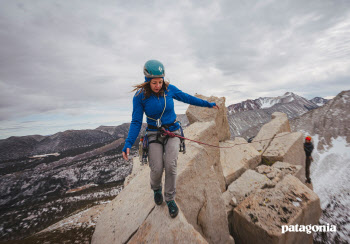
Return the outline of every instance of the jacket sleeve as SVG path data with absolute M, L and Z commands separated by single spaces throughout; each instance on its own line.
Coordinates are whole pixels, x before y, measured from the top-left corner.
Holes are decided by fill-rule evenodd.
M 207 101 L 201 99 L 190 95 L 184 92 L 183 92 L 176 87 L 172 85 L 169 85 L 169 87 L 172 91 L 174 95 L 174 99 L 189 104 L 197 106 L 206 107 L 212 108 L 212 107 L 216 105 L 216 103 L 211 103 Z
M 129 129 L 128 136 L 125 142 L 124 149 L 123 147 L 123 152 L 126 152 L 126 149 L 132 147 L 140 131 L 142 125 L 143 117 L 143 113 L 142 96 L 140 93 L 137 97 L 136 94 L 133 99 L 133 105 L 132 120 Z

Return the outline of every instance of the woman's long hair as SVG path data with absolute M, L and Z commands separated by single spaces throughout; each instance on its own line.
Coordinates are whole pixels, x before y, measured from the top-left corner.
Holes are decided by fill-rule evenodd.
M 152 81 L 147 81 L 149 82 L 144 82 L 140 84 L 135 85 L 133 86 L 134 88 L 131 92 L 138 91 L 136 95 L 137 96 L 141 94 L 142 91 L 144 94 L 144 98 L 142 99 L 146 99 L 150 97 L 152 93 L 155 93 L 151 90 L 150 83 Z M 163 78 L 163 84 L 161 89 L 158 94 L 161 96 L 163 96 L 164 91 L 167 90 L 170 82 L 166 81 Z

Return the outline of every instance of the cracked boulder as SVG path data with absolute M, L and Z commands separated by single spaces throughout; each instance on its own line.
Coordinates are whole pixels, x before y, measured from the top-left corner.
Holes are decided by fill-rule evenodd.
M 220 184 L 218 180 L 218 176 L 208 152 L 207 147 L 189 143 L 187 153 L 179 157 L 178 167 L 177 188 L 177 193 L 176 200 L 188 222 L 210 243 L 235 243 L 229 233 L 227 220 L 224 203 L 221 197 L 222 191 L 221 193 Z M 208 131 L 203 133 L 208 135 Z
M 191 138 L 193 140 L 207 143 L 208 144 L 216 146 L 217 147 L 212 147 L 205 145 L 203 145 L 207 153 L 209 158 L 206 162 L 208 167 L 214 166 L 213 167 L 217 176 L 217 179 L 219 183 L 221 192 L 226 191 L 225 178 L 224 178 L 222 166 L 220 162 L 220 152 L 218 147 L 219 145 L 219 141 L 218 136 L 215 129 L 216 125 L 214 121 L 208 122 L 197 122 L 187 127 L 184 131 L 185 137 Z M 196 146 L 200 144 L 190 141 L 186 141 L 187 151 L 185 155 L 191 153 L 191 149 L 187 146 L 194 145 Z M 184 155 L 180 153 L 180 157 Z
M 268 244 L 281 243 L 312 243 L 312 235 L 301 232 L 287 232 L 282 235 L 282 225 L 316 225 L 321 215 L 320 200 L 318 196 L 298 179 L 292 175 L 288 175 L 272 189 L 266 189 L 257 191 L 254 195 L 251 195 L 239 204 L 233 211 L 233 227 L 235 239 L 240 243 L 264 243 Z
M 293 165 L 297 165 L 302 167 L 301 171 L 299 175 L 301 181 L 305 181 L 305 154 L 303 146 L 303 136 L 301 132 L 295 132 L 291 133 L 285 132 L 277 135 L 263 154 L 262 159 L 263 163 L 267 165 L 271 165 L 278 161 L 287 162 Z
M 230 203 L 232 201 L 233 196 L 237 205 L 252 193 L 256 191 L 258 189 L 260 189 L 271 183 L 271 182 L 265 175 L 257 173 L 256 171 L 250 169 L 244 172 L 237 180 L 230 184 L 227 190 L 227 191 L 222 194 L 222 197 L 224 200 L 227 212 L 228 211 L 232 211 L 232 207 Z
M 281 171 L 282 171 L 283 177 L 289 174 L 290 174 L 296 177 L 302 181 L 304 176 L 302 173 L 303 173 L 303 166 L 299 165 L 294 165 L 287 162 L 280 162 L 278 161 L 272 165 L 272 168 L 275 168 Z
M 258 173 L 266 175 L 271 181 L 275 184 L 282 180 L 286 175 L 290 174 L 300 179 L 302 170 L 302 166 L 298 165 L 294 165 L 284 162 L 277 162 L 272 165 L 273 166 L 264 165 L 260 165 L 255 169 Z
M 233 147 L 231 148 L 220 148 L 220 160 L 224 178 L 225 178 L 226 187 L 229 185 L 241 175 L 248 169 L 254 169 L 261 161 L 261 156 L 259 152 L 250 144 L 248 144 L 246 140 L 242 138 L 236 137 L 234 141 L 230 141 L 220 142 L 220 147 Z
M 233 209 L 235 207 L 247 197 L 252 194 L 259 189 L 272 184 L 270 180 L 266 176 L 249 169 L 243 174 L 237 180 L 230 184 L 226 192 L 225 191 L 222 195 L 225 204 L 226 210 L 227 219 L 228 219 L 230 233 L 233 233 L 232 227 L 232 223 Z
M 270 180 L 275 180 L 273 179 L 277 178 L 281 179 L 283 174 L 282 175 L 282 171 L 276 168 L 274 168 L 270 166 L 265 165 L 261 165 L 257 167 L 256 170 L 259 174 L 263 174 L 267 176 Z
M 196 97 L 203 99 L 209 102 L 215 102 L 219 106 L 219 110 L 211 108 L 203 107 L 198 107 L 190 105 L 186 112 L 186 115 L 190 123 L 191 124 L 196 122 L 200 122 L 215 121 L 217 133 L 218 135 L 219 141 L 222 141 L 230 139 L 231 135 L 228 122 L 227 115 L 227 109 L 225 105 L 225 97 L 218 98 L 213 96 L 209 97 L 197 94 Z
M 289 121 L 287 115 L 283 113 L 279 112 L 274 112 L 272 115 L 272 120 L 264 125 L 262 127 L 257 135 L 253 140 L 252 144 L 256 149 L 258 151 L 262 154 L 266 149 L 269 145 L 272 140 L 278 133 L 287 132 L 291 132 Z

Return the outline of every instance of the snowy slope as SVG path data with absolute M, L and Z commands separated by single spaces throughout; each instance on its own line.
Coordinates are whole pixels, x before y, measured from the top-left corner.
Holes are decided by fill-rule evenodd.
M 314 161 L 311 166 L 311 176 L 315 192 L 317 193 L 320 198 L 323 214 L 320 220 L 320 224 L 331 224 L 337 226 L 337 233 L 329 232 L 324 235 L 318 234 L 314 237 L 315 240 L 324 243 L 350 243 L 350 176 L 350 145 L 343 136 L 332 140 L 332 147 L 329 147 L 325 150 L 318 150 L 317 148 L 319 141 L 319 135 L 313 136 L 315 147 L 313 154 Z

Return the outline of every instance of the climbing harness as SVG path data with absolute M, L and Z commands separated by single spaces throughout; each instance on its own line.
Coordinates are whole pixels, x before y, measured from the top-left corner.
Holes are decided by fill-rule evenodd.
M 144 135 L 145 136 L 141 136 L 139 146 L 139 158 L 142 165 L 148 163 L 149 144 L 154 143 L 158 143 L 162 145 L 163 147 L 165 146 L 169 138 L 169 136 L 163 133 L 162 134 L 162 130 L 166 130 L 168 129 L 176 123 L 179 123 L 180 127 L 179 129 L 181 134 L 181 137 L 179 137 L 180 141 L 180 145 L 179 152 L 183 152 L 184 155 L 186 153 L 186 149 L 184 135 L 183 129 L 180 121 L 174 121 L 174 123 L 170 124 L 164 125 L 160 128 L 158 128 L 154 126 L 148 124 L 148 128 L 151 129 L 157 129 L 156 139 L 150 141 L 147 132 L 147 128 Z M 165 138 L 163 141 L 158 138 Z M 171 133 L 173 132 L 168 131 Z
M 162 130 L 169 130 L 169 128 L 177 123 L 179 123 L 180 127 L 179 129 L 180 131 L 181 137 L 184 137 L 184 134 L 182 126 L 180 121 L 174 121 L 172 124 L 162 125 L 162 127 L 158 128 L 154 126 L 148 124 L 148 129 L 157 129 L 156 139 L 148 142 L 150 143 L 148 144 L 154 143 L 158 143 L 164 145 L 162 146 L 166 145 L 167 142 L 169 138 L 169 136 L 163 133 L 162 134 Z M 184 139 L 180 138 L 180 148 L 179 152 L 183 152 L 184 153 L 186 152 L 185 143 Z M 158 138 L 166 138 L 162 141 Z

